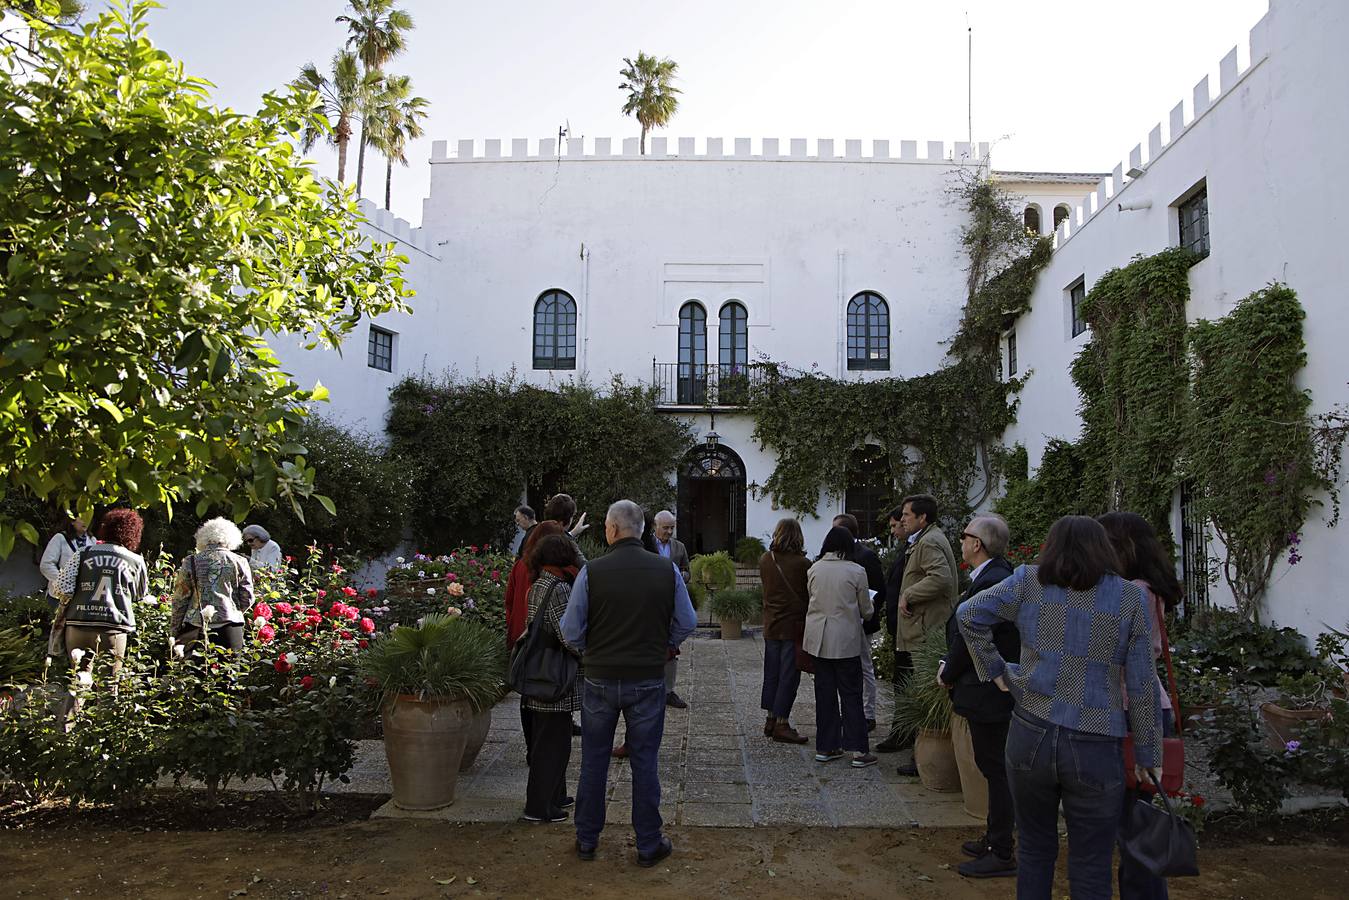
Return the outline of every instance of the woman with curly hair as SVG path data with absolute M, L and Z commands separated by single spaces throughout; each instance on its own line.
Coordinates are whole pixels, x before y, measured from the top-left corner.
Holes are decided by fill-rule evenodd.
M 134 604 L 149 593 L 148 570 L 138 551 L 144 526 L 140 515 L 132 509 L 118 508 L 104 512 L 96 530 L 101 542 L 82 548 L 65 563 L 57 578 L 56 591 L 63 604 L 57 613 L 53 628 L 64 628 L 65 650 L 86 683 L 90 681 L 95 655 L 107 651 L 113 656 L 113 677 L 119 672 L 129 636 L 136 631 Z
M 204 629 L 208 631 L 210 643 L 232 650 L 243 649 L 245 616 L 254 603 L 254 591 L 249 560 L 231 550 L 242 543 L 242 534 L 236 525 L 228 519 L 217 517 L 204 523 L 195 534 L 197 552 L 185 558 L 180 566 L 175 583 L 171 624 L 176 646 L 186 653 L 202 638 Z

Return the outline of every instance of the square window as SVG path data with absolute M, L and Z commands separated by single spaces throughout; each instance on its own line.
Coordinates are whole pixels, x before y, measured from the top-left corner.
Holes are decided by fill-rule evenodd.
M 368 347 L 368 366 L 387 372 L 392 372 L 392 361 L 394 334 L 390 332 L 372 325 L 370 327 Z

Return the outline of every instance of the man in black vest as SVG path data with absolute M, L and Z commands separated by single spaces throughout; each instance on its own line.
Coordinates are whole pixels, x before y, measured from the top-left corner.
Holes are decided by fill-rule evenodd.
M 1004 760 L 1013 702 L 1011 695 L 990 682 L 980 681 L 953 611 L 946 625 L 948 652 L 938 671 L 938 681 L 951 690 L 954 713 L 967 719 L 976 765 L 988 784 L 987 830 L 984 838 L 965 842 L 961 849 L 973 858 L 957 867 L 960 875 L 979 878 L 1016 876 L 1016 865 L 1013 853 L 1013 805 Z M 959 600 L 964 601 L 1011 576 L 1014 569 L 1004 557 L 1009 543 L 1009 529 L 1003 518 L 985 514 L 972 519 L 961 536 L 961 557 L 971 568 L 971 585 Z M 1021 637 L 1014 622 L 1001 622 L 993 628 L 993 639 L 1002 658 L 1010 662 L 1019 662 Z
M 666 712 L 665 666 L 670 648 L 676 648 L 696 628 L 696 615 L 679 570 L 669 561 L 644 549 L 640 540 L 644 524 L 642 509 L 632 501 L 620 500 L 609 507 L 604 526 L 611 551 L 586 565 L 576 578 L 561 625 L 567 643 L 583 653 L 582 760 L 575 815 L 578 857 L 593 860 L 605 819 L 608 766 L 619 713 L 624 717 L 632 780 L 632 822 L 636 836 L 638 865 L 649 867 L 670 855 L 673 844 L 663 835 L 657 762 Z

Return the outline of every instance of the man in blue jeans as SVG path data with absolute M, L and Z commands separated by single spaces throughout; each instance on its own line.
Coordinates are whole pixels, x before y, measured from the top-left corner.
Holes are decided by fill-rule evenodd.
M 669 649 L 676 648 L 696 628 L 696 615 L 680 573 L 671 562 L 645 550 L 640 541 L 644 523 L 642 509 L 632 501 L 620 500 L 609 507 L 604 526 L 611 551 L 586 565 L 576 578 L 561 624 L 566 642 L 583 653 L 582 722 L 582 763 L 575 814 L 577 856 L 593 861 L 604 824 L 608 766 L 619 714 L 624 715 L 632 781 L 632 822 L 636 835 L 638 864 L 648 868 L 671 854 L 672 842 L 662 834 L 658 753 L 663 734 L 666 704 L 664 673 Z

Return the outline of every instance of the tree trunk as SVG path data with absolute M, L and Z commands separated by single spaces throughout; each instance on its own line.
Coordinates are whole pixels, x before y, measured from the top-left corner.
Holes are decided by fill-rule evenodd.
M 362 123 L 359 141 L 358 158 L 358 165 L 356 185 L 356 189 L 357 197 L 360 198 L 363 182 L 363 177 L 364 163 L 367 143 L 366 136 L 366 125 Z
M 391 205 L 391 193 L 392 163 L 392 158 L 386 158 L 386 173 L 385 196 L 385 209 L 390 211 Z
M 349 135 L 343 135 L 339 132 L 337 141 L 338 155 L 338 179 L 339 185 L 344 183 Z
M 647 132 L 647 127 L 642 124 L 640 142 L 640 151 L 641 155 L 645 155 L 645 143 Z

